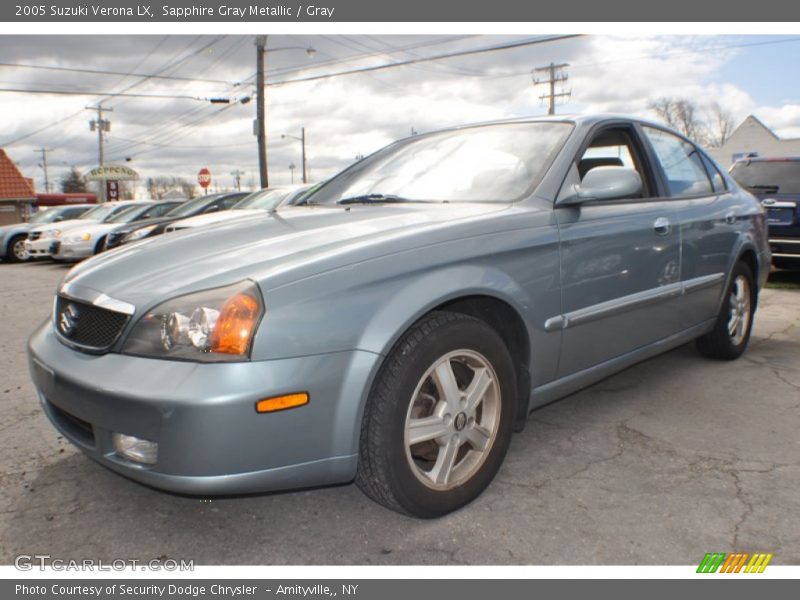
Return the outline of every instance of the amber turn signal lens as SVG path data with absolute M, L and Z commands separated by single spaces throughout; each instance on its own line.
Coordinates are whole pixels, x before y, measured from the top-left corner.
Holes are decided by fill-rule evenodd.
M 308 404 L 310 396 L 306 393 L 296 393 L 283 396 L 268 398 L 260 400 L 256 403 L 256 408 L 257 412 L 262 413 L 272 412 L 284 410 L 301 406 Z
M 239 293 L 228 299 L 223 305 L 210 338 L 210 350 L 213 352 L 231 354 L 247 354 L 250 340 L 260 314 L 260 305 L 257 299 L 247 293 Z

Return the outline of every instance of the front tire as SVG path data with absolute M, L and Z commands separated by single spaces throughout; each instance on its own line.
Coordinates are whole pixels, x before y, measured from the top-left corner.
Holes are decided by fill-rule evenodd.
M 477 497 L 493 479 L 503 460 L 510 442 L 517 395 L 515 371 L 509 351 L 498 333 L 483 321 L 458 313 L 434 312 L 417 322 L 396 344 L 382 366 L 370 393 L 362 424 L 356 483 L 369 497 L 386 507 L 401 513 L 426 518 L 442 516 L 467 504 Z
M 739 261 L 734 268 L 724 297 L 716 323 L 712 331 L 697 339 L 697 348 L 705 356 L 720 360 L 733 360 L 739 357 L 745 350 L 750 338 L 757 299 L 753 273 L 747 264 Z
M 18 235 L 9 240 L 7 256 L 10 262 L 26 262 L 31 258 L 25 247 L 26 235 Z

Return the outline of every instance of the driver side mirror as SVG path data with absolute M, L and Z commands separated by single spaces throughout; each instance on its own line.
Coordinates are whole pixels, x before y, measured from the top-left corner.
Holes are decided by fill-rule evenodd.
M 640 174 L 634 169 L 626 167 L 606 166 L 598 166 L 588 171 L 579 185 L 574 186 L 574 192 L 559 203 L 563 205 L 576 205 L 587 201 L 606 200 L 613 200 L 639 197 L 644 189 Z
M 207 214 L 212 213 L 219 211 L 220 207 L 215 205 L 213 205 L 203 210 L 203 214 Z
M 55 217 L 54 222 L 60 222 L 64 220 L 63 216 L 59 216 L 61 215 Z

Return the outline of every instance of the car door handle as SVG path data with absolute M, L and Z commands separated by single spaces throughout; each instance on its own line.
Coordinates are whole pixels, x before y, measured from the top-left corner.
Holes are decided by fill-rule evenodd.
M 658 217 L 654 222 L 653 226 L 656 234 L 661 235 L 666 235 L 670 233 L 671 229 L 671 224 L 669 219 L 665 217 Z

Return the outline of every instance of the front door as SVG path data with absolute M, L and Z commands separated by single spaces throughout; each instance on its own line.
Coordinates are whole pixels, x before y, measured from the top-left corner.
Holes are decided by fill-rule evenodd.
M 562 299 L 562 315 L 546 325 L 562 328 L 562 349 L 558 376 L 565 376 L 620 356 L 675 333 L 679 328 L 680 262 L 680 238 L 674 205 L 669 199 L 661 198 L 654 174 L 638 132 L 632 125 L 606 126 L 592 135 L 586 149 L 577 157 L 564 187 L 580 182 L 588 171 L 599 166 L 622 166 L 636 169 L 643 180 L 643 191 L 638 197 L 588 202 L 579 205 L 556 208 L 560 239 Z

